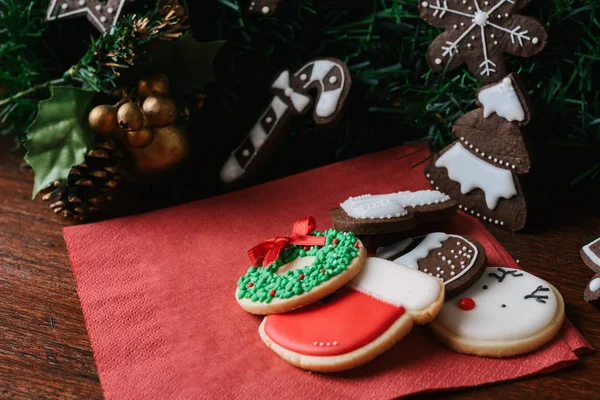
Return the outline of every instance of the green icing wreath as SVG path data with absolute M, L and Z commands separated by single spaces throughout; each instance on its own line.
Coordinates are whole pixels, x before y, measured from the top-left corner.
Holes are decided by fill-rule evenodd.
M 244 276 L 238 280 L 238 299 L 248 298 L 255 302 L 261 302 L 270 303 L 274 297 L 285 299 L 308 292 L 315 287 L 344 272 L 358 254 L 359 248 L 355 247 L 357 240 L 353 232 L 340 232 L 334 229 L 329 229 L 322 233 L 317 231 L 313 232 L 313 236 L 326 236 L 325 246 L 313 246 L 307 249 L 305 246 L 293 245 L 283 250 L 280 256 L 276 261 L 265 267 L 250 267 Z M 280 275 L 276 273 L 280 267 L 298 258 L 298 257 L 315 256 L 315 260 L 308 266 L 298 269 L 290 270 Z

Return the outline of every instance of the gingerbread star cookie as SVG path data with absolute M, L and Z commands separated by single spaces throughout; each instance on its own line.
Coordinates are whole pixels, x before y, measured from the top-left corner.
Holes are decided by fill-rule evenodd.
M 422 18 L 431 25 L 446 30 L 431 43 L 427 52 L 427 62 L 437 72 L 454 69 L 465 63 L 471 73 L 487 82 L 496 81 L 506 75 L 503 52 L 522 57 L 530 57 L 542 51 L 547 42 L 547 33 L 543 25 L 533 18 L 518 14 L 531 0 L 427 0 L 419 2 L 419 10 Z
M 364 269 L 345 287 L 326 300 L 289 313 L 267 315 L 259 327 L 259 334 L 266 345 L 287 362 L 303 369 L 322 372 L 342 371 L 362 365 L 386 351 L 408 334 L 414 325 L 428 323 L 437 315 L 444 301 L 444 286 L 440 280 L 411 268 L 398 265 L 385 259 L 371 257 L 367 259 Z
M 485 249 L 478 241 L 469 237 L 459 235 L 438 232 L 415 238 L 407 238 L 391 245 L 378 248 L 375 256 L 390 260 L 398 264 L 413 268 L 438 278 L 444 282 L 447 300 L 452 298 L 468 289 L 484 272 L 487 260 Z

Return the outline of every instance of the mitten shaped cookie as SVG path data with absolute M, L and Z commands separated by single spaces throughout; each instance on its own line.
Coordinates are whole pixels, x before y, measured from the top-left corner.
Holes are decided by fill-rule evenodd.
M 404 191 L 388 194 L 375 195 L 367 194 L 349 198 L 330 211 L 333 225 L 336 229 L 351 231 L 358 235 L 370 235 L 403 232 L 414 228 L 423 223 L 438 221 L 446 219 L 456 214 L 456 202 L 452 200 L 445 194 L 438 191 L 424 190 L 415 192 Z
M 479 280 L 461 295 L 445 303 L 441 312 L 431 326 L 432 330 L 441 341 L 458 352 L 489 357 L 509 357 L 533 351 L 551 341 L 558 333 L 564 320 L 564 301 L 557 289 L 547 282 L 522 270 L 496 267 L 486 268 L 486 270 Z
M 419 270 L 442 280 L 445 284 L 446 300 L 450 299 L 466 290 L 483 274 L 487 261 L 485 249 L 477 240 L 464 236 L 438 232 L 415 238 L 408 238 L 388 246 L 378 248 L 375 256 L 393 261 L 395 263 Z
M 418 271 L 383 259 L 371 257 L 367 259 L 365 267 L 350 284 L 322 302 L 286 314 L 272 314 L 265 317 L 259 328 L 260 335 L 265 344 L 286 361 L 298 367 L 312 371 L 329 372 L 346 370 L 364 364 L 387 350 L 409 333 L 414 324 L 428 323 L 437 315 L 444 301 L 444 286 L 440 280 Z
M 458 202 L 458 208 L 486 222 L 501 226 L 514 231 L 520 230 L 525 226 L 527 218 L 527 203 L 522 181 L 518 176 L 528 173 L 531 165 L 529 153 L 524 139 L 522 127 L 529 122 L 531 115 L 525 90 L 517 75 L 511 74 L 498 83 L 483 87 L 477 94 L 479 108 L 470 112 L 457 120 L 453 126 L 453 134 L 460 138 L 434 156 L 424 171 L 429 182 L 437 190 L 441 190 Z
M 600 237 L 585 246 L 581 250 L 581 255 L 582 259 L 591 270 L 596 273 L 586 288 L 584 294 L 584 299 L 588 302 L 596 305 L 600 305 Z

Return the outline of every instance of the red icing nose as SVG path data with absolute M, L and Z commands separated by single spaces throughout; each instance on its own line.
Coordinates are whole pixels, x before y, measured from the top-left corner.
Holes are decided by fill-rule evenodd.
M 461 310 L 468 311 L 473 309 L 477 306 L 473 299 L 469 298 L 463 298 L 458 301 L 458 306 Z

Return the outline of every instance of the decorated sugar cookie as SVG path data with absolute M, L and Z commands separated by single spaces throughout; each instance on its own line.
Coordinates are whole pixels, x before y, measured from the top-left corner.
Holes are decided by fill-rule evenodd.
M 466 291 L 452 300 L 447 301 L 436 319 L 431 325 L 433 331 L 440 340 L 456 351 L 480 356 L 497 357 L 509 357 L 533 351 L 551 341 L 558 333 L 564 320 L 564 303 L 561 294 L 549 283 L 522 270 L 496 267 L 486 268 L 486 270 L 480 279 Z
M 298 220 L 294 223 L 292 236 L 286 237 L 278 237 L 264 241 L 250 250 L 249 255 L 253 265 L 237 282 L 236 298 L 241 307 L 248 312 L 255 314 L 263 314 L 287 312 L 314 302 L 334 292 L 355 277 L 363 267 L 366 259 L 366 251 L 359 240 L 350 232 L 343 232 L 331 229 L 322 233 L 315 230 L 316 224 L 313 216 Z
M 458 208 L 486 222 L 515 231 L 523 229 L 527 219 L 527 204 L 522 182 L 519 176 L 528 173 L 531 165 L 528 150 L 524 140 L 522 126 L 528 123 L 531 115 L 525 90 L 516 74 L 511 74 L 498 83 L 483 87 L 478 94 L 478 108 L 458 119 L 453 126 L 453 133 L 459 139 L 442 150 L 432 158 L 425 170 L 428 181 L 436 190 L 441 190 L 458 202 Z
M 260 335 L 265 344 L 286 361 L 298 367 L 314 371 L 329 372 L 346 370 L 364 364 L 387 350 L 409 333 L 414 324 L 424 324 L 430 322 L 437 315 L 444 301 L 444 286 L 440 280 L 411 268 L 401 266 L 380 258 L 369 257 L 364 268 L 350 284 L 325 301 L 315 303 L 305 308 L 284 314 L 272 314 L 265 317 L 259 328 Z
M 417 238 L 408 238 L 388 246 L 377 248 L 376 257 L 388 259 L 398 264 L 419 270 L 442 280 L 445 285 L 446 299 L 450 299 L 469 288 L 484 272 L 487 259 L 484 247 L 474 239 L 458 235 L 436 232 Z
M 600 304 L 600 237 L 585 246 L 581 250 L 581 256 L 586 265 L 593 271 L 596 273 L 587 286 L 584 293 L 584 299 L 588 302 L 596 305 Z
M 427 0 L 419 2 L 419 10 L 422 17 L 426 22 L 435 27 L 446 30 L 431 43 L 427 52 L 427 62 L 437 72 L 454 69 L 465 63 L 470 71 L 478 78 L 488 81 L 496 80 L 505 75 L 504 52 L 521 57 L 530 57 L 542 51 L 547 42 L 547 34 L 543 25 L 538 20 L 518 14 L 531 0 Z
M 450 199 L 450 197 L 438 191 L 424 190 L 415 192 L 404 191 L 388 194 L 375 195 L 367 194 L 349 198 L 330 211 L 333 225 L 336 229 L 351 231 L 358 235 L 369 235 L 400 232 L 412 229 L 422 223 L 437 221 L 448 218 L 456 214 L 456 202 Z
M 312 118 L 318 125 L 326 125 L 334 123 L 340 116 L 351 86 L 351 76 L 346 64 L 335 58 L 321 58 L 309 62 L 292 74 L 288 69 L 281 72 L 271 85 L 272 98 L 270 103 L 261 115 L 256 123 L 240 144 L 231 154 L 222 167 L 220 174 L 221 181 L 227 184 L 231 184 L 244 178 L 248 178 L 265 164 L 289 131 L 291 123 L 295 116 L 304 115 L 312 110 Z

